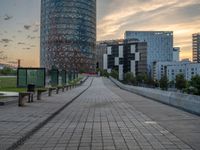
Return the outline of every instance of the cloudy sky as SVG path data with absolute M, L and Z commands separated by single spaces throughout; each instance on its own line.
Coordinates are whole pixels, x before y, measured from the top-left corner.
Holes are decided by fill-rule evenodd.
M 127 30 L 159 30 L 174 31 L 174 46 L 181 46 L 181 58 L 192 58 L 192 34 L 200 31 L 200 0 L 169 0 L 165 1 L 161 0 L 97 0 L 97 40 L 101 40 L 123 38 L 124 32 Z M 0 51 L 4 51 L 4 55 L 7 55 L 7 59 L 3 62 L 14 62 L 18 59 L 22 59 L 22 64 L 25 66 L 39 66 L 39 46 L 40 10 L 40 0 L 0 0 Z M 0 54 L 2 58 L 2 53 L 0 53 Z

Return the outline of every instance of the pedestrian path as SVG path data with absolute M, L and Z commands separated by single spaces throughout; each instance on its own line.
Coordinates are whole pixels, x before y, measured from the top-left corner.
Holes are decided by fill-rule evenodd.
M 104 78 L 104 82 L 105 86 L 109 88 L 111 91 L 115 93 L 122 98 L 126 102 L 130 105 L 131 105 L 136 109 L 152 119 L 155 122 L 172 133 L 180 139 L 189 145 L 194 149 L 199 150 L 200 148 L 200 116 L 195 115 L 174 107 L 160 103 L 151 99 L 129 92 L 125 90 L 122 90 L 115 85 L 111 80 Z
M 43 96 L 41 101 L 36 101 L 36 99 L 34 103 L 27 103 L 25 107 L 18 107 L 17 104 L 10 105 L 4 106 L 0 106 L 0 150 L 5 150 L 9 148 L 12 149 L 21 142 L 30 134 L 35 130 L 44 124 L 45 120 L 46 121 L 62 108 L 62 107 L 66 105 L 74 98 L 78 95 L 88 87 L 92 79 L 88 79 L 83 85 L 79 87 L 63 93 L 61 93 L 58 95 L 54 94 L 52 97 L 44 96 Z
M 110 90 L 103 84 L 102 78 L 95 78 L 91 87 L 59 114 L 38 131 L 19 148 L 21 150 L 143 150 L 151 150 L 174 149 L 191 150 L 191 147 L 178 138 L 172 133 L 158 124 L 146 115 L 139 111 Z

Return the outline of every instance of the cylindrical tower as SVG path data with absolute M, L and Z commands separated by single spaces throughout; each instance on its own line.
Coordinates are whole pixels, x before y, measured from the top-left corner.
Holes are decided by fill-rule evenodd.
M 82 69 L 93 70 L 95 66 L 94 63 L 94 59 L 96 40 L 96 0 L 41 0 L 41 30 L 40 53 L 40 62 L 41 66 L 51 70 L 52 66 L 53 66 L 59 69 L 69 70 L 78 70 Z

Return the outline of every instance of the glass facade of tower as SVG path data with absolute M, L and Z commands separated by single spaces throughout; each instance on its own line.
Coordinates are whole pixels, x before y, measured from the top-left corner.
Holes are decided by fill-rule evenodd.
M 60 69 L 71 70 L 79 70 L 83 68 L 88 69 L 93 69 L 95 65 L 94 64 L 94 57 L 96 41 L 96 0 L 41 0 L 41 40 L 40 45 L 41 43 L 40 59 L 41 67 L 45 67 L 49 69 L 54 66 Z
M 147 42 L 147 56 L 148 74 L 151 75 L 153 78 L 153 67 L 155 62 L 169 61 L 173 61 L 173 32 L 171 31 L 126 31 L 125 34 L 125 39 L 132 39 L 134 38 L 140 40 L 138 41 L 143 41 Z

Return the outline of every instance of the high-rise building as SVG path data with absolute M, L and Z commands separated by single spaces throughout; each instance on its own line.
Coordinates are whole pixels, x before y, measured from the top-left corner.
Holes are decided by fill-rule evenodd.
M 193 37 L 193 61 L 199 63 L 200 63 L 200 33 L 196 33 L 192 35 Z
M 125 34 L 125 39 L 132 39 L 134 38 L 139 40 L 140 41 L 147 42 L 147 57 L 148 71 L 149 75 L 153 76 L 153 65 L 155 62 L 166 61 L 173 61 L 173 32 L 171 31 L 126 31 Z
M 174 47 L 173 50 L 173 61 L 179 61 L 180 59 L 180 47 Z
M 96 43 L 96 0 L 41 0 L 41 42 L 40 59 L 41 67 L 45 67 L 48 69 L 55 67 L 59 69 L 70 70 L 77 70 L 84 69 L 90 71 L 95 68 L 95 64 L 94 59 Z
M 133 39 L 135 40 L 123 40 L 122 42 L 118 40 L 117 39 L 115 43 L 113 40 L 113 42 L 107 45 L 107 51 L 105 55 L 104 53 L 104 63 L 103 67 L 105 71 L 106 69 L 109 73 L 113 70 L 119 71 L 118 72 L 119 76 L 119 80 L 123 80 L 124 76 L 124 74 L 128 72 L 132 72 L 134 76 L 138 75 L 139 74 L 146 74 L 147 72 L 147 43 L 145 42 L 141 42 L 137 40 Z

